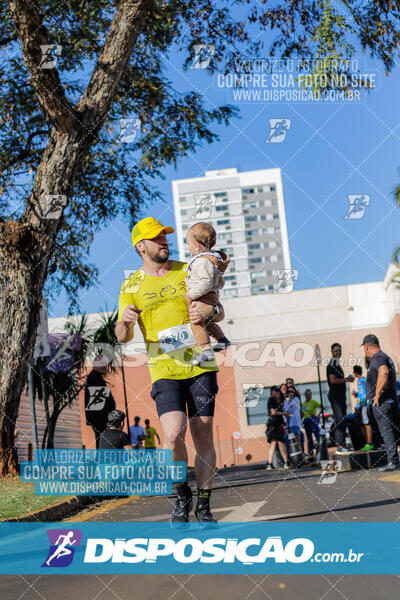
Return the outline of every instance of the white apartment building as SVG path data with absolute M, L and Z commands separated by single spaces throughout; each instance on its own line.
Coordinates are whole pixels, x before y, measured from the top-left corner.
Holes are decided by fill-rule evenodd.
M 217 249 L 222 249 L 230 256 L 231 262 L 225 276 L 226 282 L 222 297 L 240 297 L 276 291 L 279 276 L 278 271 L 291 269 L 281 172 L 279 168 L 239 172 L 235 167 L 222 170 L 206 171 L 203 177 L 173 180 L 172 185 L 177 235 L 180 260 L 187 260 L 190 255 L 185 240 L 187 229 L 197 221 L 206 221 L 212 224 L 217 232 Z

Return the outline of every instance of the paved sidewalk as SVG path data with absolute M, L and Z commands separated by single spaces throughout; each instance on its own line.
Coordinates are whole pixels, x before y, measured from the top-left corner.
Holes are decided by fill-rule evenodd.
M 0 576 L 0 597 L 4 600 L 68 600 L 72 598 L 90 600 L 124 600 L 161 598 L 165 600 L 213 600 L 217 598 L 233 600 L 327 600 L 385 600 L 398 597 L 400 588 L 399 576 L 337 575 L 289 575 L 170 575 L 65 576 Z M 225 471 L 216 476 L 216 487 L 212 495 L 212 505 L 218 519 L 224 521 L 334 522 L 396 521 L 400 519 L 400 473 L 382 475 L 374 471 L 348 471 L 339 473 L 335 484 L 329 485 L 319 484 L 321 471 L 317 469 L 302 469 L 295 471 L 266 471 L 262 468 L 248 468 L 244 467 Z M 74 520 L 97 522 L 128 521 L 167 521 L 175 498 L 148 498 L 126 499 L 105 503 L 99 508 L 83 510 Z

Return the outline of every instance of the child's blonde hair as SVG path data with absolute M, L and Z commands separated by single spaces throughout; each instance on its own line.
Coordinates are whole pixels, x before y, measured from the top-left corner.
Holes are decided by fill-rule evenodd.
M 192 226 L 188 231 L 187 235 L 191 234 L 196 242 L 208 249 L 211 249 L 216 243 L 216 232 L 214 228 L 208 223 L 204 222 L 199 222 Z

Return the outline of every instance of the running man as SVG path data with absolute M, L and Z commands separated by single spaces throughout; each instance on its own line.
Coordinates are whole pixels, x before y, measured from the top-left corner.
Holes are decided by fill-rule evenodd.
M 72 539 L 74 534 L 73 531 L 69 531 L 68 534 L 61 534 L 58 538 L 56 542 L 57 547 L 54 553 L 48 559 L 45 564 L 49 566 L 51 561 L 55 558 L 60 558 L 64 556 L 68 555 L 72 553 L 71 549 L 67 548 L 68 545 L 72 545 L 76 543 L 76 540 Z
M 122 284 L 119 300 L 119 312 L 115 330 L 118 342 L 127 343 L 133 339 L 134 326 L 137 321 L 145 340 L 152 386 L 151 395 L 155 402 L 163 431 L 164 447 L 172 450 L 173 461 L 188 461 L 185 440 L 188 414 L 190 430 L 196 450 L 195 471 L 198 493 L 195 515 L 199 522 L 216 522 L 209 505 L 215 467 L 215 452 L 212 427 L 216 394 L 218 390 L 216 373 L 218 369 L 215 360 L 207 362 L 207 366 L 195 366 L 191 364 L 194 353 L 201 351 L 196 347 L 190 324 L 201 324 L 214 320 L 223 320 L 223 311 L 216 306 L 194 301 L 189 311 L 186 298 L 185 263 L 169 260 L 169 249 L 166 235 L 174 231 L 173 227 L 165 227 L 154 218 L 148 217 L 138 222 L 132 230 L 132 242 L 144 265 Z M 176 484 L 177 500 L 171 516 L 171 522 L 188 522 L 192 504 L 192 491 L 186 481 Z

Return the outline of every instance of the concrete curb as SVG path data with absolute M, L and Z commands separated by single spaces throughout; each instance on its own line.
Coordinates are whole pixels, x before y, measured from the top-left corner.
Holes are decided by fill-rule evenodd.
M 83 496 L 73 496 L 68 499 L 53 505 L 48 506 L 23 516 L 0 520 L 0 522 L 15 522 L 13 523 L 22 522 L 46 522 L 57 521 L 97 501 L 101 497 Z

